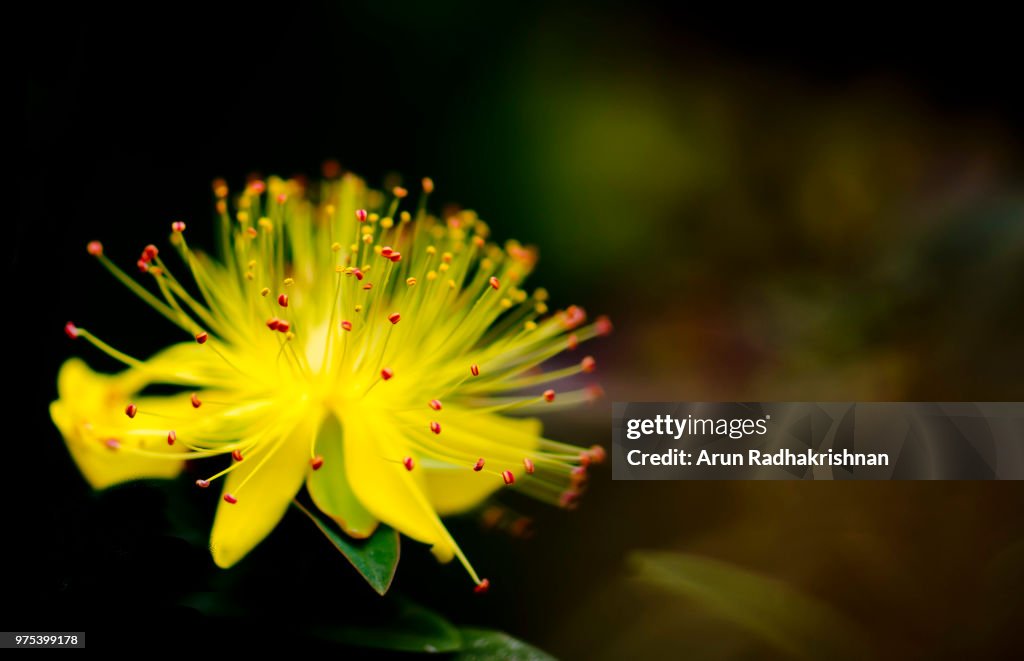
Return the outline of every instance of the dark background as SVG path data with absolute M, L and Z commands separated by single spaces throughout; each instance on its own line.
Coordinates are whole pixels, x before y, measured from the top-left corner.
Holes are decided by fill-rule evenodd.
M 613 315 L 618 333 L 596 350 L 609 400 L 1017 400 L 1024 399 L 1022 170 L 1019 44 L 1013 21 L 979 10 L 901 16 L 862 8 L 787 16 L 669 10 L 655 3 L 450 3 L 204 7 L 35 9 L 17 24 L 8 63 L 16 85 L 6 153 L 17 177 L 18 216 L 6 252 L 12 400 L 7 468 L 12 528 L 8 619 L 0 628 L 89 630 L 91 646 L 154 630 L 170 630 L 187 647 L 200 632 L 245 638 L 265 619 L 286 631 L 322 617 L 351 617 L 376 599 L 302 520 L 292 517 L 230 577 L 214 569 L 202 548 L 210 505 L 187 488 L 132 485 L 96 497 L 80 479 L 46 413 L 60 362 L 77 352 L 99 367 L 114 367 L 62 335 L 64 321 L 79 319 L 122 348 L 144 355 L 172 339 L 172 331 L 90 262 L 83 245 L 96 237 L 123 263 L 178 218 L 202 236 L 214 176 L 239 184 L 250 172 L 315 175 L 328 157 L 378 183 L 391 173 L 436 179 L 439 199 L 477 209 L 498 235 L 540 245 L 542 258 L 534 283 L 548 286 L 557 305 L 573 302 Z M 827 602 L 868 631 L 877 651 L 922 656 L 994 653 L 1016 640 L 1024 553 L 1023 491 L 1018 484 L 614 484 L 600 472 L 581 510 L 567 516 L 512 499 L 506 505 L 535 516 L 536 537 L 527 543 L 459 520 L 456 535 L 497 586 L 485 601 L 473 598 L 457 568 L 439 568 L 419 549 L 407 544 L 395 586 L 457 621 L 501 628 L 567 657 L 659 653 L 742 656 L 760 647 L 717 648 L 701 614 L 631 590 L 625 558 L 632 549 L 659 548 L 701 553 L 761 572 Z M 228 630 L 185 604 L 189 594 L 230 587 L 249 608 Z M 553 432 L 582 443 L 607 441 L 608 405 L 551 421 Z

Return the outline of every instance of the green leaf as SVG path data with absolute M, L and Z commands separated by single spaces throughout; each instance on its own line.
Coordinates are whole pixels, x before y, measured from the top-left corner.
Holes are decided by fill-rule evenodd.
M 335 528 L 333 522 L 318 516 L 296 500 L 292 504 L 309 517 L 318 528 L 328 539 L 348 560 L 378 594 L 383 595 L 387 592 L 393 580 L 399 559 L 400 551 L 399 536 L 397 532 L 383 524 L 366 540 L 357 540 L 349 537 Z
M 358 626 L 346 625 L 316 628 L 316 632 L 321 638 L 347 645 L 396 651 L 437 653 L 458 651 L 464 644 L 459 630 L 441 616 L 406 599 L 400 598 L 390 598 L 395 610 L 386 617 L 375 616 L 373 622 Z
M 553 661 L 554 657 L 539 649 L 499 631 L 468 628 L 460 629 L 462 640 L 462 647 L 457 654 L 453 656 L 453 661 L 473 661 L 499 658 L 508 661 Z
M 695 555 L 667 552 L 636 552 L 629 559 L 642 581 L 695 602 L 708 612 L 755 636 L 779 650 L 795 657 L 846 659 L 870 657 L 855 626 L 827 605 L 777 580 L 719 561 Z

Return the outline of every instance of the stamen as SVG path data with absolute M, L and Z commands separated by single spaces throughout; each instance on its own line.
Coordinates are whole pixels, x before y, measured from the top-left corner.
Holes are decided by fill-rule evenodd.
M 158 254 L 158 250 L 155 245 L 150 244 L 144 247 L 142 254 L 141 259 L 147 263 L 153 260 Z
M 429 194 L 433 192 L 434 188 L 434 183 L 432 179 L 428 177 L 424 177 L 422 180 L 422 189 L 424 193 Z
M 428 403 L 430 408 L 436 411 L 440 411 L 442 408 L 442 404 L 440 400 L 434 399 Z
M 172 231 L 176 233 L 182 233 L 186 228 L 186 224 L 181 221 L 176 221 L 172 223 Z
M 395 197 L 401 199 L 407 196 L 409 192 L 404 188 L 399 186 L 395 186 L 392 191 Z
M 479 376 L 480 372 L 480 367 L 476 364 L 472 364 L 470 368 L 470 373 L 471 371 L 472 376 Z
M 191 393 L 190 400 L 192 407 L 198 409 L 202 404 L 202 403 L 197 394 L 198 393 Z
M 353 326 L 351 322 L 346 320 L 341 322 L 341 328 L 346 331 L 351 331 Z
M 595 320 L 595 329 L 598 336 L 605 336 L 610 335 L 613 330 L 613 327 L 609 317 L 602 315 Z
M 110 450 L 116 450 L 120 448 L 120 442 L 115 438 L 110 438 L 105 441 L 105 446 Z
M 64 327 L 64 331 L 70 339 L 77 339 L 79 336 L 79 329 L 73 324 L 75 323 L 68 321 Z
M 322 456 L 318 455 L 311 460 L 311 464 L 312 470 L 316 471 L 320 469 L 324 464 L 324 460 Z
M 549 389 L 543 392 L 543 396 L 544 400 L 550 403 L 554 401 L 555 397 L 555 392 L 553 389 Z
M 364 209 L 360 209 L 355 212 L 355 216 L 358 222 L 362 223 L 366 222 L 367 218 L 367 211 Z
M 265 287 L 261 289 L 260 294 L 262 297 L 266 297 L 270 292 L 270 288 Z
M 172 447 L 175 443 L 177 438 L 175 430 L 169 430 L 167 437 L 167 444 Z
M 501 475 L 506 485 L 511 485 L 515 482 L 515 478 L 513 473 L 509 470 L 504 470 Z
M 575 350 L 578 346 L 579 342 L 577 334 L 570 334 L 567 339 L 567 346 L 569 350 Z
M 388 316 L 388 320 L 393 324 L 397 324 L 400 320 L 402 316 L 398 313 L 393 313 Z
M 197 479 L 195 482 L 196 486 L 204 489 L 210 487 L 210 481 L 205 479 Z
M 606 458 L 606 451 L 602 446 L 594 444 L 589 450 L 588 453 L 592 461 L 597 464 L 603 463 Z
M 535 471 L 535 466 L 533 461 L 529 458 L 523 458 L 523 464 L 527 474 L 533 474 Z
M 201 332 L 197 334 L 196 333 L 195 338 L 196 342 L 201 345 L 206 343 L 208 336 L 208 332 Z
M 225 493 L 223 496 L 223 500 L 230 504 L 235 504 L 238 502 L 236 497 L 229 493 Z
M 383 380 L 387 381 L 394 377 L 394 371 L 390 368 L 383 368 L 380 373 Z
M 596 368 L 596 363 L 595 359 L 591 356 L 585 356 L 581 362 L 581 368 L 583 372 L 588 373 L 593 372 Z
M 491 276 L 489 279 L 489 284 L 493 289 L 498 290 L 500 286 L 500 283 L 497 277 Z
M 290 330 L 290 323 L 283 320 L 279 320 L 276 330 L 284 334 L 288 334 Z
M 240 450 L 237 449 L 232 451 L 231 455 L 235 462 L 242 462 L 244 458 Z
M 414 461 L 412 457 L 406 456 L 402 461 L 403 466 L 405 467 L 407 471 L 411 471 L 414 469 L 415 465 Z
M 485 462 L 485 458 L 479 458 L 473 467 L 474 472 L 480 472 L 484 468 Z
M 478 594 L 486 593 L 489 589 L 490 583 L 489 579 L 483 578 L 474 588 L 474 592 Z
M 125 409 L 125 413 L 128 417 L 133 419 L 136 415 L 138 410 L 136 405 L 133 403 L 129 403 Z
M 439 423 L 433 420 L 430 424 L 430 430 L 435 434 L 440 434 L 441 432 L 441 428 Z
M 277 300 L 279 305 L 283 308 L 288 308 L 288 296 L 283 293 L 279 295 Z
M 91 255 L 95 256 L 99 256 L 103 254 L 103 246 L 101 242 L 93 240 L 95 241 L 90 241 L 87 245 L 87 252 Z
M 279 328 L 281 321 L 278 317 L 273 317 L 268 319 L 266 323 L 267 327 L 271 330 L 276 330 Z

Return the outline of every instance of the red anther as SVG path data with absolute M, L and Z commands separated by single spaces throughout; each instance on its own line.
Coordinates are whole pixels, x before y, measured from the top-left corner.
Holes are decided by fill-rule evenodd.
M 586 482 L 587 476 L 587 468 L 581 465 L 576 467 L 571 470 L 571 481 L 574 487 L 577 487 Z
M 396 251 L 392 253 L 388 259 L 393 263 L 398 263 L 401 259 L 401 253 Z
M 485 463 L 485 458 L 479 458 L 473 466 L 473 470 L 477 472 L 481 471 L 484 467 Z
M 592 399 L 599 399 L 603 397 L 605 393 L 603 389 L 600 385 L 596 384 L 592 384 L 586 388 L 586 395 Z
M 258 230 L 254 227 L 248 227 L 246 230 L 247 235 L 252 238 L 254 238 L 258 236 Z
M 485 593 L 489 590 L 490 584 L 490 580 L 484 577 L 474 588 L 474 593 L 481 594 Z
M 196 486 L 200 488 L 208 488 L 210 485 L 210 481 L 205 479 L 197 479 L 195 482 Z
M 271 317 L 273 318 L 268 319 L 266 323 L 267 327 L 271 330 L 277 330 L 281 322 L 279 318 L 275 317 Z
M 588 373 L 593 372 L 596 368 L 596 360 L 591 356 L 585 356 L 581 362 L 581 368 L 583 372 Z
M 501 474 L 505 484 L 510 485 L 515 482 L 515 478 L 513 473 L 509 470 L 505 470 Z
M 341 322 L 341 328 L 346 331 L 351 331 L 353 326 L 351 322 L 346 320 Z
M 585 450 L 578 455 L 578 460 L 581 466 L 586 467 L 590 466 L 591 461 L 591 457 Z
M 393 324 L 397 324 L 400 320 L 402 316 L 398 313 L 393 313 L 388 316 L 388 320 Z
M 422 180 L 422 188 L 423 192 L 429 194 L 433 192 L 434 188 L 434 183 L 432 179 L 428 177 L 424 177 Z
M 403 198 L 407 196 L 408 192 L 405 188 L 399 186 L 395 186 L 392 191 L 395 197 L 399 198 Z
M 381 256 L 386 257 L 384 258 L 389 258 L 394 252 L 393 248 L 389 246 L 384 246 L 381 250 Z
M 435 421 L 431 421 L 430 425 L 430 429 L 433 433 L 437 434 L 441 434 L 441 427 L 439 423 Z
M 257 194 L 261 194 L 265 189 L 265 183 L 261 180 L 257 179 L 250 182 L 249 186 L 252 191 Z
M 91 255 L 95 256 L 99 256 L 103 254 L 103 246 L 101 242 L 93 240 L 95 241 L 90 241 L 87 245 L 87 252 Z
M 480 367 L 476 364 L 472 364 L 470 368 L 470 371 L 473 376 L 479 376 L 480 372 Z
M 599 336 L 608 336 L 613 330 L 613 325 L 609 318 L 609 317 L 602 315 L 595 320 L 595 330 Z
M 440 411 L 442 408 L 442 404 L 440 400 L 434 399 L 428 403 L 430 408 L 436 411 Z
M 324 464 L 324 460 L 322 456 L 318 455 L 311 460 L 311 464 L 312 470 L 316 471 L 320 469 Z
M 125 409 L 125 414 L 130 418 L 134 418 L 137 413 L 137 406 L 133 403 L 128 404 Z
M 497 277 L 491 276 L 489 279 L 489 284 L 492 288 L 496 290 L 500 288 L 500 283 Z
M 555 397 L 555 392 L 553 389 L 549 389 L 544 391 L 543 395 L 544 400 L 550 403 L 554 401 Z
M 357 279 L 358 280 L 363 280 L 364 276 L 363 272 L 359 269 L 354 269 L 353 274 Z
M 196 393 L 192 393 L 190 397 L 190 401 L 192 406 L 197 409 L 203 404 Z
M 322 166 L 322 173 L 325 179 L 334 179 L 341 175 L 341 164 L 336 160 L 330 159 L 323 162 Z
M 278 204 L 284 204 L 287 200 L 288 198 L 286 194 L 282 193 L 278 195 L 276 199 Z
M 583 323 L 587 317 L 584 309 L 576 305 L 572 305 L 564 312 L 563 319 L 563 325 L 568 329 L 574 329 Z
M 483 247 L 486 241 L 480 236 L 473 236 L 473 245 L 478 248 Z
M 406 456 L 402 461 L 403 465 L 407 471 L 411 471 L 415 468 L 415 463 L 412 457 Z
M 578 346 L 579 342 L 578 338 L 576 334 L 572 334 L 568 336 L 567 342 L 568 350 L 575 350 Z
M 140 272 L 144 273 L 148 271 L 149 268 L 148 263 L 141 259 L 137 261 L 137 266 Z
M 603 463 L 606 458 L 606 451 L 601 445 L 593 445 L 587 452 L 588 455 L 593 463 L 598 464 Z
M 355 211 L 355 216 L 358 222 L 366 222 L 368 215 L 366 209 L 360 209 Z
M 229 493 L 225 493 L 223 496 L 223 500 L 230 504 L 235 504 L 238 502 L 236 497 Z
M 524 458 L 523 463 L 525 470 L 527 474 L 533 474 L 535 471 L 535 466 L 533 462 L 530 458 Z
M 373 285 L 372 283 L 367 283 L 362 286 L 363 291 L 364 290 L 368 290 L 372 289 Z
M 284 308 L 288 308 L 288 296 L 283 293 L 279 295 L 277 300 L 279 305 Z
M 107 448 L 111 450 L 116 450 L 120 448 L 120 441 L 115 438 L 108 438 L 104 443 Z
M 232 451 L 231 455 L 234 460 L 234 461 L 239 462 L 243 461 L 244 458 L 241 452 L 242 451 L 236 449 L 236 450 Z
M 175 445 L 176 439 L 176 432 L 173 430 L 169 430 L 167 437 L 167 444 L 171 446 Z
M 574 506 L 579 497 L 579 492 L 575 491 L 565 491 L 560 497 L 559 501 L 561 506 L 566 508 L 570 508 Z
M 282 333 L 287 333 L 290 329 L 290 323 L 283 320 L 279 320 L 277 330 Z
M 70 339 L 77 339 L 79 336 L 79 329 L 73 324 L 75 323 L 68 321 L 64 327 L 64 331 Z
M 171 226 L 173 232 L 180 233 L 184 231 L 186 227 L 185 223 L 181 221 L 174 221 Z
M 149 262 L 158 255 L 158 250 L 155 245 L 149 244 L 144 249 L 141 257 L 143 261 Z
M 394 375 L 394 371 L 390 368 L 383 368 L 381 371 L 381 378 L 386 381 L 391 379 Z
M 195 339 L 197 343 L 201 345 L 205 343 L 208 339 L 208 333 L 204 331 L 199 333 L 195 335 Z

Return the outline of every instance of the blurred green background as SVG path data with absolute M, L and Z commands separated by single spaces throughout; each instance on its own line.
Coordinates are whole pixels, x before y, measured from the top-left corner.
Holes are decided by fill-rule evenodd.
M 499 236 L 541 246 L 537 283 L 548 287 L 556 304 L 575 303 L 613 318 L 617 333 L 594 347 L 606 402 L 550 420 L 551 433 L 582 443 L 608 443 L 611 400 L 1024 400 L 1024 160 L 1017 48 L 1009 25 L 967 14 L 937 25 L 863 12 L 808 27 L 788 17 L 709 15 L 644 3 L 520 3 L 487 7 L 455 3 L 281 6 L 269 14 L 244 6 L 176 12 L 158 24 L 121 31 L 117 12 L 39 18 L 40 33 L 23 52 L 25 165 L 19 179 L 24 212 L 9 265 L 16 271 L 56 262 L 54 297 L 38 310 L 45 368 L 31 371 L 38 404 L 53 397 L 53 374 L 68 349 L 57 339 L 65 319 L 92 319 L 142 354 L 159 346 L 159 324 L 142 310 L 128 328 L 102 316 L 125 309 L 109 301 L 115 286 L 89 266 L 81 246 L 97 236 L 126 256 L 175 218 L 206 218 L 212 177 L 240 181 L 249 171 L 314 173 L 327 157 L 379 183 L 394 172 L 436 179 L 439 199 L 475 208 Z M 615 483 L 603 468 L 575 513 L 544 511 L 511 496 L 501 505 L 534 518 L 532 540 L 517 539 L 468 519 L 453 524 L 467 552 L 496 584 L 486 601 L 468 599 L 455 573 L 409 551 L 396 584 L 462 623 L 495 625 L 566 658 L 815 656 L 859 652 L 896 657 L 981 657 L 1005 651 L 1018 639 L 1024 586 L 1024 487 L 1009 483 Z M 61 475 L 61 497 L 41 508 L 41 529 L 69 514 L 64 500 L 86 494 L 48 422 L 40 417 L 41 453 Z M 48 570 L 90 586 L 90 571 L 71 557 L 78 541 L 43 532 Z M 85 608 L 91 588 L 70 601 L 48 585 L 35 595 L 38 610 Z M 685 556 L 634 556 L 635 551 L 674 551 Z

